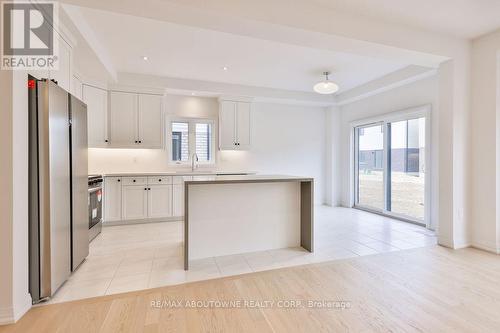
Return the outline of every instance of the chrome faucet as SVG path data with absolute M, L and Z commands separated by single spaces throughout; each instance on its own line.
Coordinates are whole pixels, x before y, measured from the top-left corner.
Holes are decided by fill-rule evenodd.
M 195 152 L 192 156 L 191 161 L 192 172 L 194 172 L 194 170 L 198 167 L 197 163 L 199 159 L 198 158 L 197 152 L 196 154 Z

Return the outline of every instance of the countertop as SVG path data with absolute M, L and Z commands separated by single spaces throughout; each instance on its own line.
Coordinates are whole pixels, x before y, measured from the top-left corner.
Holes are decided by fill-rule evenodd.
M 308 177 L 293 176 L 287 175 L 254 175 L 215 175 L 199 176 L 185 177 L 183 182 L 187 185 L 204 184 L 229 183 L 252 183 L 275 182 L 288 182 L 292 181 L 301 182 L 313 182 L 315 179 Z
M 103 173 L 102 176 L 105 177 L 126 177 L 149 176 L 207 176 L 230 175 L 255 175 L 257 172 L 249 171 L 224 171 L 202 170 L 197 170 L 193 172 L 189 171 L 178 171 L 156 172 L 130 172 L 108 173 Z

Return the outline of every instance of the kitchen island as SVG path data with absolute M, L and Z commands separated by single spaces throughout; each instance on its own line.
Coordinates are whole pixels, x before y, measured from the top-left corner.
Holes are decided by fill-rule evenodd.
M 212 175 L 210 176 L 195 176 L 184 179 L 184 220 L 185 224 L 184 241 L 184 269 L 189 270 L 189 260 L 300 246 L 313 253 L 313 202 L 314 182 L 312 178 L 281 175 Z

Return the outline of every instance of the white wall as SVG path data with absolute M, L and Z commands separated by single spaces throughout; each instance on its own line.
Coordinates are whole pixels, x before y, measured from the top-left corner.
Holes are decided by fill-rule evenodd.
M 28 142 L 27 79 L 27 74 L 23 71 L 1 71 L 1 80 L 2 86 L 0 99 L 2 103 L 1 152 L 2 160 L 0 172 L 0 183 L 2 190 L 0 209 L 3 213 L 0 223 L 0 324 L 14 321 L 20 318 L 31 306 L 31 299 L 28 293 L 28 211 L 26 205 L 28 201 Z M 24 89 L 16 89 L 21 86 Z
M 288 174 L 315 177 L 315 197 L 317 203 L 323 203 L 325 198 L 325 108 L 261 103 L 252 103 L 252 143 L 250 151 L 216 151 L 216 168 L 220 170 L 237 171 L 252 171 L 268 174 Z M 179 167 L 169 164 L 168 151 L 161 149 L 89 149 L 89 173 L 138 172 L 155 172 L 179 169 Z M 165 100 L 165 112 L 167 121 L 170 116 L 217 119 L 219 104 L 216 98 L 209 98 L 173 95 L 166 95 Z
M 12 160 L 12 152 L 13 148 L 12 141 L 12 120 L 13 116 L 12 109 L 12 72 L 0 70 L 0 83 L 2 88 L 0 91 L 0 115 L 2 120 L 0 123 L 0 155 L 2 158 L 0 165 L 0 188 L 4 189 L 0 199 L 0 209 L 3 213 L 0 222 L 0 268 L 0 303 L 0 324 L 7 322 L 12 318 L 13 275 L 12 272 L 13 252 L 12 245 L 12 222 L 13 198 L 12 187 L 13 183 L 12 172 L 13 161 Z
M 340 145 L 341 177 L 342 182 L 341 189 L 341 204 L 349 208 L 352 204 L 352 194 L 351 161 L 352 157 L 351 134 L 351 124 L 352 122 L 406 109 L 430 104 L 432 106 L 431 117 L 431 142 L 430 146 L 432 155 L 431 173 L 431 191 L 433 195 L 431 199 L 431 225 L 436 226 L 438 219 L 438 195 L 439 191 L 438 182 L 438 134 L 439 130 L 438 117 L 439 110 L 438 95 L 438 78 L 436 75 L 431 77 L 372 96 L 340 107 L 341 119 L 341 138 L 339 144 Z
M 473 41 L 472 54 L 473 69 L 472 74 L 472 141 L 471 157 L 472 165 L 472 222 L 473 246 L 500 253 L 500 194 L 500 112 L 499 107 L 500 103 L 498 99 L 500 88 L 499 68 L 500 31 L 493 33 Z

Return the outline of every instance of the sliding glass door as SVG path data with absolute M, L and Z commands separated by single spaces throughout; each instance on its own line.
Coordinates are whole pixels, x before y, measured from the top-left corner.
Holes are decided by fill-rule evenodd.
M 390 118 L 374 123 L 354 127 L 354 203 L 355 207 L 367 209 L 421 223 L 425 221 L 426 144 L 426 116 L 419 116 L 414 114 L 404 117 Z
M 394 122 L 388 124 L 390 139 L 390 154 L 389 158 L 390 168 L 390 172 L 388 178 L 390 186 L 388 194 L 389 198 L 387 210 L 397 214 L 408 216 L 423 221 L 424 217 L 425 175 L 425 118 L 414 119 Z
M 361 206 L 383 210 L 385 206 L 384 199 L 384 139 L 383 124 L 376 124 L 374 125 L 369 125 L 356 128 L 356 134 L 357 150 L 356 154 L 357 160 L 356 166 L 357 176 L 357 199 L 356 203 Z

